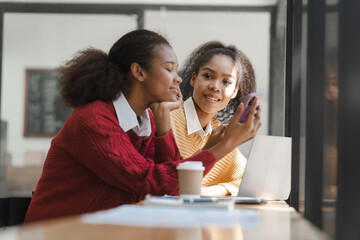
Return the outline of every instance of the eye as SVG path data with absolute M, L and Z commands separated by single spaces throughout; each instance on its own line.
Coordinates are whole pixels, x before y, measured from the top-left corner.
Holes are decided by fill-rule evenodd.
M 207 73 L 203 74 L 203 76 L 207 79 L 212 79 L 212 75 L 211 75 Z
M 233 83 L 229 80 L 225 79 L 224 81 L 223 79 L 223 83 L 226 85 L 230 85 Z

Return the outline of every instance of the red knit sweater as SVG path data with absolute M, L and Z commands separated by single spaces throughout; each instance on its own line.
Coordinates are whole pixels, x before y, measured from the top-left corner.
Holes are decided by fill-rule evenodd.
M 99 101 L 76 108 L 53 140 L 45 161 L 42 174 L 37 186 L 26 216 L 25 222 L 30 222 L 57 217 L 91 212 L 110 208 L 124 204 L 134 203 L 142 199 L 148 193 L 159 195 L 177 193 L 178 186 L 176 166 L 183 161 L 175 141 L 172 131 L 161 137 L 154 137 L 156 130 L 152 114 L 150 113 L 152 132 L 151 136 L 145 139 L 138 136 L 131 130 L 126 133 L 119 125 L 115 110 L 112 103 L 107 103 Z M 193 161 L 202 161 L 205 167 L 205 174 L 212 168 L 216 161 L 212 153 L 208 151 L 204 151 L 187 159 Z

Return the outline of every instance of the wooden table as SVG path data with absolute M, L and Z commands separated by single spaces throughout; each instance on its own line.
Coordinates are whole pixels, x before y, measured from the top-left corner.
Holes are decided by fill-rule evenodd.
M 5 240 L 42 239 L 46 240 L 87 239 L 87 240 L 98 239 L 116 240 L 121 239 L 140 239 L 144 240 L 151 239 L 167 240 L 171 239 L 184 240 L 200 239 L 209 240 L 218 240 L 266 239 L 274 239 L 278 240 L 299 239 L 309 240 L 314 239 L 329 239 L 327 235 L 315 227 L 292 208 L 287 205 L 283 202 L 268 202 L 267 204 L 257 205 L 236 205 L 236 210 L 249 209 L 255 210 L 258 216 L 259 223 L 256 227 L 250 228 L 243 228 L 239 225 L 226 228 L 214 225 L 210 226 L 194 228 L 173 228 L 151 227 L 140 227 L 116 225 L 109 225 L 105 224 L 97 225 L 86 224 L 81 221 L 81 216 L 62 218 L 33 224 L 29 224 L 23 227 L 15 227 L 7 229 L 0 234 L 0 239 Z

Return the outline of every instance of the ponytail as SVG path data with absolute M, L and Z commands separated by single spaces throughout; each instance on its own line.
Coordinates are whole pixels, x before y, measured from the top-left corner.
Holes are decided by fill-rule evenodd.
M 62 100 L 66 106 L 73 108 L 89 103 L 96 100 L 107 101 L 115 100 L 118 96 L 121 90 L 123 90 L 126 84 L 123 76 L 116 65 L 110 61 L 108 55 L 104 52 L 100 50 L 92 48 L 89 48 L 79 52 L 77 56 L 65 63 L 65 65 L 59 67 L 58 70 L 61 74 L 60 85 L 60 93 Z

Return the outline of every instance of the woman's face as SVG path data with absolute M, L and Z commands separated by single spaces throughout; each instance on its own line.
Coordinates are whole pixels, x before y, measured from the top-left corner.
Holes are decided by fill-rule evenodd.
M 334 69 L 330 70 L 328 77 L 329 77 L 328 81 L 328 85 L 326 91 L 326 97 L 330 100 L 337 100 L 338 98 L 339 92 L 338 85 L 337 74 Z
M 182 80 L 177 73 L 178 64 L 176 55 L 172 48 L 165 44 L 155 46 L 154 50 L 155 56 L 152 62 L 152 65 L 150 70 L 146 72 L 147 77 L 145 83 L 145 87 L 150 96 L 150 101 L 176 101 L 178 96 L 180 92 L 179 85 L 182 81 Z
M 200 67 L 198 74 L 193 73 L 190 84 L 193 88 L 193 98 L 199 118 L 203 114 L 207 114 L 215 115 L 218 111 L 222 110 L 237 93 L 238 88 L 236 84 L 237 77 L 237 73 L 235 65 L 233 61 L 229 56 L 219 54 L 213 56 L 207 63 Z

